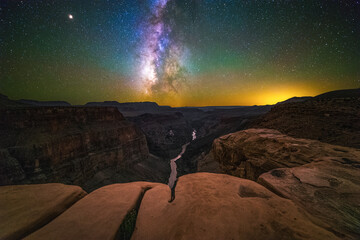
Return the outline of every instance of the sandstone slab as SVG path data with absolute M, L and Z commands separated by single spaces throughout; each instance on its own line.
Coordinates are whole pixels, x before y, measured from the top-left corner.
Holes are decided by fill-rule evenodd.
M 258 182 L 280 195 L 290 199 L 298 205 L 301 206 L 314 216 L 321 220 L 323 226 L 335 232 L 341 237 L 353 239 L 360 239 L 360 158 L 356 159 L 325 157 L 300 167 L 276 169 L 263 174 L 259 177 Z
M 40 185 L 34 185 L 4 186 L 0 187 L 0 239 L 20 239 L 43 226 L 62 213 L 73 204 L 87 194 L 79 187 L 75 186 L 69 186 L 61 184 L 42 184 Z
M 255 239 L 338 239 L 334 234 L 314 224 L 301 208 L 297 207 L 292 201 L 279 197 L 262 186 L 252 181 L 221 174 L 197 173 L 180 177 L 177 184 L 175 200 L 169 203 L 169 188 L 163 185 L 153 188 L 145 194 L 140 207 L 135 230 L 132 239 L 157 239 Z
M 103 240 L 108 239 L 115 239 L 118 233 L 119 228 L 126 216 L 132 209 L 137 208 L 145 191 L 148 189 L 160 187 L 165 185 L 161 184 L 141 182 L 118 184 L 109 185 L 96 190 L 88 195 L 80 201 L 75 204 L 65 212 L 41 229 L 25 238 L 26 239 L 51 239 L 55 240 L 72 239 L 99 239 Z

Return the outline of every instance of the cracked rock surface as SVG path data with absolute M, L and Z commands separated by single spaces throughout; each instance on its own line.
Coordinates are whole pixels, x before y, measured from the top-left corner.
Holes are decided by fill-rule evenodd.
M 140 182 L 110 185 L 96 190 L 74 204 L 67 210 L 48 224 L 24 238 L 27 239 L 123 239 L 118 235 L 119 229 L 127 214 L 134 209 L 138 209 L 138 214 L 136 220 L 136 226 L 131 239 L 338 239 L 333 233 L 314 223 L 310 217 L 300 208 L 291 201 L 276 195 L 259 184 L 252 181 L 221 174 L 197 173 L 180 177 L 176 189 L 176 199 L 170 203 L 170 190 L 168 186 L 163 184 Z M 14 215 L 22 216 L 20 212 L 14 211 Z M 39 196 L 32 198 L 38 200 Z
M 120 226 L 126 215 L 133 209 L 137 207 L 147 189 L 155 188 L 161 184 L 142 182 L 134 182 L 136 183 L 115 184 L 106 186 L 96 190 L 88 195 L 84 198 L 76 203 L 61 215 L 39 230 L 24 239 L 101 239 L 115 239 Z
M 146 193 L 140 206 L 136 227 L 132 239 L 254 239 L 338 239 L 334 234 L 314 224 L 304 211 L 289 200 L 279 197 L 262 186 L 252 181 L 221 174 L 203 173 L 196 173 L 180 177 L 176 187 L 176 196 L 174 202 L 168 203 L 169 190 L 164 186 L 152 189 Z
M 308 211 L 311 214 L 322 220 L 322 225 L 326 228 L 331 229 L 340 236 L 345 237 L 349 235 L 350 238 L 357 239 L 360 235 L 360 162 L 349 163 L 341 158 L 332 158 L 326 157 L 299 167 L 278 169 L 263 174 L 259 177 L 258 182 L 279 194 L 291 200 Z

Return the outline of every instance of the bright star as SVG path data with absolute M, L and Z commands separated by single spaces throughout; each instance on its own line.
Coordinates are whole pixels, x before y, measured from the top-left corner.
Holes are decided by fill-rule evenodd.
M 71 14 L 69 14 L 68 17 L 69 19 L 73 19 L 73 15 Z

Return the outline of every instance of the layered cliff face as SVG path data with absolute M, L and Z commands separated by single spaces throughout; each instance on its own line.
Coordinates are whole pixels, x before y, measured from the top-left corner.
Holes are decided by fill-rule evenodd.
M 360 89 L 356 89 L 350 93 L 348 98 L 333 98 L 331 92 L 303 102 L 299 102 L 279 104 L 273 107 L 270 112 L 266 114 L 250 127 L 257 128 L 265 128 L 276 129 L 283 133 L 293 137 L 312 139 L 332 144 L 357 148 L 360 148 Z M 341 95 L 336 95 L 333 97 L 341 97 Z
M 119 170 L 128 168 L 148 158 L 148 150 L 145 137 L 141 130 L 132 123 L 128 122 L 116 108 L 108 107 L 33 107 L 27 108 L 0 109 L 0 132 L 2 137 L 0 144 L 1 184 L 33 183 L 46 182 L 61 182 L 82 185 L 100 171 L 107 168 Z

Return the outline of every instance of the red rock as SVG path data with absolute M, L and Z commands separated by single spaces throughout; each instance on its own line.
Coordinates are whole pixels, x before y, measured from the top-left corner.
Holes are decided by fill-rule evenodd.
M 5 239 L 9 240 L 22 238 L 48 223 L 63 212 L 77 201 L 87 194 L 78 186 L 71 186 L 60 184 L 42 184 L 40 185 L 34 185 L 4 186 L 0 187 L 0 239 Z
M 312 215 L 319 219 L 319 224 L 345 238 L 354 239 L 360 239 L 360 177 L 360 158 L 346 159 L 348 158 L 341 158 L 327 157 L 299 167 L 289 168 L 282 168 L 273 170 L 260 176 L 258 182 L 280 195 L 290 199 L 298 205 L 302 207 Z
M 248 129 L 223 136 L 214 140 L 212 150 L 215 160 L 220 163 L 220 167 L 224 173 L 256 181 L 261 174 L 276 168 L 293 167 L 300 166 L 311 162 L 317 158 L 327 156 L 353 158 L 356 156 L 360 158 L 360 150 L 327 144 L 314 140 L 294 138 L 280 133 L 279 131 L 270 129 Z
M 318 224 L 345 238 L 360 239 L 360 213 L 359 209 L 360 203 L 360 150 L 351 148 L 332 145 L 314 140 L 293 138 L 271 129 L 249 129 L 221 137 L 215 140 L 213 146 L 213 154 L 220 163 L 221 169 L 225 172 L 237 176 L 255 180 L 279 195 L 292 200 L 315 218 Z
M 147 189 L 155 189 L 159 186 L 166 186 L 161 184 L 141 182 L 134 182 L 136 183 L 116 184 L 103 187 L 94 191 L 75 204 L 65 212 L 41 229 L 26 237 L 27 240 L 34 239 L 50 239 L 54 240 L 73 239 L 114 239 L 117 235 L 119 228 L 125 217 L 132 209 L 137 208 L 142 196 Z
M 180 177 L 176 189 L 176 196 L 174 202 L 168 203 L 170 191 L 168 187 L 163 185 L 152 189 L 145 194 L 140 207 L 135 230 L 132 240 L 143 239 L 217 239 L 294 239 L 338 239 L 334 234 L 314 224 L 301 208 L 297 207 L 292 201 L 279 197 L 262 186 L 252 181 L 221 174 L 197 173 Z

